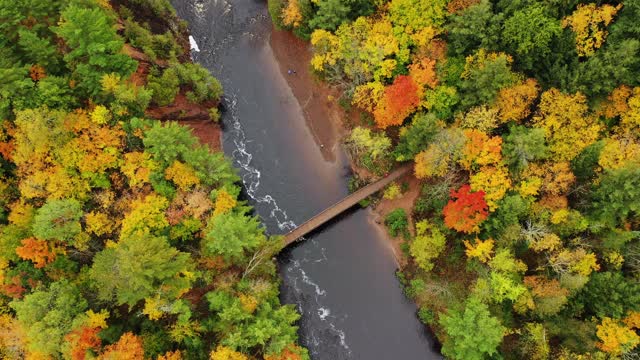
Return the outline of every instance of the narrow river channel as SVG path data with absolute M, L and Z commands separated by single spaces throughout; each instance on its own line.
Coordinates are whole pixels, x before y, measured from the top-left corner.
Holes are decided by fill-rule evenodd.
M 238 169 L 251 203 L 271 234 L 282 234 L 348 194 L 347 184 L 350 171 L 342 150 L 334 162 L 325 161 L 306 124 L 299 104 L 288 86 L 270 46 L 271 24 L 264 0 L 173 0 L 179 15 L 189 22 L 192 35 L 200 51 L 193 54 L 194 60 L 205 66 L 222 82 L 225 92 L 223 148 Z M 308 347 L 314 360 L 338 360 L 343 359 L 384 360 L 437 359 L 441 358 L 425 328 L 417 319 L 415 305 L 405 297 L 394 274 L 397 266 L 391 250 L 377 227 L 371 223 L 369 209 L 356 209 L 344 215 L 283 254 L 279 260 L 282 280 L 282 302 L 296 305 L 302 314 L 299 331 L 302 344 Z

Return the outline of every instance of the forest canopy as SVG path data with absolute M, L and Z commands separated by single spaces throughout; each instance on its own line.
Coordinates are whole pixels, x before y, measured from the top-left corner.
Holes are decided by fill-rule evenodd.
M 281 248 L 281 239 L 269 236 L 240 196 L 239 178 L 221 151 L 202 145 L 185 125 L 155 119 L 153 115 L 178 99 L 203 113 L 204 121 L 217 120 L 217 105 L 223 89 L 205 68 L 190 62 L 186 29 L 167 0 L 136 0 L 122 1 L 76 0 L 48 1 L 0 1 L 0 219 L 0 358 L 7 359 L 301 359 L 308 358 L 306 350 L 296 345 L 298 312 L 291 306 L 280 306 L 274 256 Z

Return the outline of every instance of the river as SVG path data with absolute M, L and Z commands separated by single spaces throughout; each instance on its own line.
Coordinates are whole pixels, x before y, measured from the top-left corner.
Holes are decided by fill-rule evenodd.
M 299 105 L 280 70 L 269 42 L 271 23 L 264 0 L 173 0 L 178 14 L 189 22 L 191 33 L 200 51 L 193 54 L 193 58 L 211 71 L 222 83 L 225 91 L 223 121 L 223 148 L 242 176 L 246 193 L 270 234 L 283 234 L 348 194 L 347 185 L 350 172 L 344 153 L 340 150 L 336 161 L 325 161 L 308 128 Z M 302 344 L 308 348 L 314 360 L 374 359 L 437 359 L 441 357 L 425 327 L 417 319 L 415 305 L 403 295 L 400 285 L 394 274 L 397 267 L 392 251 L 381 232 L 371 221 L 370 210 L 356 209 L 345 214 L 312 235 L 305 241 L 286 251 L 279 258 L 283 302 L 296 305 L 302 314 L 299 333 Z

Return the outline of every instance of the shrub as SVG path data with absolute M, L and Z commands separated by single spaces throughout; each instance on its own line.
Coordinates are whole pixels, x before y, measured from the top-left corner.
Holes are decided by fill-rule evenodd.
M 425 324 L 430 325 L 434 324 L 435 320 L 435 315 L 433 311 L 425 307 L 421 307 L 418 312 L 418 316 L 421 321 Z
M 395 237 L 401 234 L 406 238 L 409 234 L 408 229 L 408 221 L 406 213 L 404 209 L 399 208 L 392 211 L 387 215 L 385 219 L 385 223 L 388 228 L 390 234 Z
M 209 109 L 209 115 L 212 121 L 217 123 L 218 122 L 220 121 L 221 115 L 219 110 L 217 107 L 213 107 Z
M 208 70 L 198 64 L 187 63 L 183 64 L 179 64 L 173 67 L 175 70 L 180 81 L 181 86 L 186 85 L 192 89 L 186 93 L 187 98 L 191 101 L 195 103 L 211 100 L 218 100 L 222 95 L 222 87 L 218 80 L 211 75 Z
M 402 194 L 402 192 L 400 186 L 396 183 L 394 182 L 388 186 L 385 190 L 383 194 L 383 198 L 389 200 L 393 200 L 399 198 Z
M 268 0 L 268 10 L 273 23 L 276 29 L 281 30 L 283 29 L 283 25 L 282 18 L 281 14 L 284 7 L 284 3 L 283 0 Z
M 421 293 L 425 290 L 426 286 L 425 282 L 421 279 L 413 279 L 409 281 L 409 283 L 405 288 L 405 293 L 407 296 L 411 298 L 415 298 Z
M 180 82 L 177 74 L 174 68 L 169 68 L 163 72 L 161 76 L 159 77 L 152 75 L 148 76 L 148 88 L 153 91 L 152 99 L 158 106 L 167 106 L 174 102 L 175 98 L 179 91 Z

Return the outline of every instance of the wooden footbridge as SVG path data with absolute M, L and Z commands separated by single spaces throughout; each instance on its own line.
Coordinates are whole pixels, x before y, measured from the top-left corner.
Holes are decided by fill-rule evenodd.
M 353 206 L 362 200 L 384 188 L 392 182 L 411 170 L 412 166 L 408 164 L 394 171 L 384 178 L 362 188 L 344 198 L 335 204 L 324 210 L 285 235 L 283 240 L 285 247 L 291 244 Z

